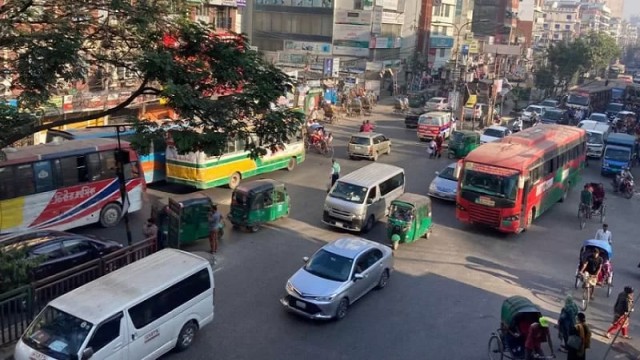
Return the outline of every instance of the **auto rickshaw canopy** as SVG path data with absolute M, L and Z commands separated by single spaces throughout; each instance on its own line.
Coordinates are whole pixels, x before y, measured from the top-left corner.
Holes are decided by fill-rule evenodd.
M 243 193 L 252 196 L 259 193 L 267 192 L 272 191 L 278 188 L 283 188 L 284 184 L 278 181 L 271 179 L 260 179 L 244 183 L 241 183 L 234 191 Z
M 410 205 L 416 208 L 424 207 L 431 208 L 431 200 L 429 197 L 417 194 L 411 193 L 404 193 L 391 202 L 392 204 L 403 203 Z

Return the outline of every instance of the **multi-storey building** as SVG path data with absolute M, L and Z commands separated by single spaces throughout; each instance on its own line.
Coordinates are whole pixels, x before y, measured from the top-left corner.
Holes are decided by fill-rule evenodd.
M 454 23 L 456 15 L 456 0 L 442 0 L 439 4 L 433 6 L 432 11 L 432 20 L 430 32 L 429 53 L 429 59 L 432 59 L 433 69 L 437 69 L 446 65 L 448 61 L 452 58 L 455 39 L 458 36 L 456 27 Z
M 570 41 L 576 38 L 580 34 L 581 28 L 580 12 L 581 4 L 573 2 L 566 2 L 562 3 L 556 2 L 548 2 L 544 4 L 542 16 L 543 20 L 537 23 L 535 31 L 536 35 L 534 41 L 537 46 L 547 46 L 554 42 L 563 41 Z
M 624 0 L 606 0 L 605 2 L 607 6 L 611 11 L 611 16 L 617 18 L 624 18 Z
M 473 11 L 473 18 L 475 21 L 472 26 L 472 31 L 475 37 L 493 37 L 495 43 L 506 44 L 512 42 L 517 24 L 517 20 L 520 4 L 520 0 L 475 0 Z M 482 22 L 478 20 L 487 20 Z
M 241 13 L 238 9 L 246 6 L 246 0 L 216 0 L 198 1 L 192 0 L 189 4 L 189 16 L 191 20 L 201 22 L 208 24 L 214 25 L 217 32 L 226 32 L 230 31 L 237 32 L 241 32 Z
M 581 27 L 581 31 L 584 33 L 593 32 L 591 31 L 608 33 L 611 20 L 611 10 L 603 3 L 584 3 L 580 5 Z
M 519 9 L 516 35 L 514 39 L 518 44 L 523 44 L 525 48 L 531 48 L 534 42 L 536 26 L 538 24 L 542 24 L 543 6 L 543 0 L 523 0 L 520 4 Z

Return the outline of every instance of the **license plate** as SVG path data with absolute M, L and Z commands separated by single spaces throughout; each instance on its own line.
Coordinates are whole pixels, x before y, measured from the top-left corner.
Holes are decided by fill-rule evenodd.
M 341 222 L 335 222 L 335 226 L 342 227 L 343 225 L 343 223 Z
M 29 359 L 32 360 L 46 360 L 46 356 L 44 354 L 37 352 L 32 352 L 30 355 Z
M 297 307 L 301 309 L 306 309 L 307 304 L 301 301 L 297 301 L 295 302 L 296 306 Z

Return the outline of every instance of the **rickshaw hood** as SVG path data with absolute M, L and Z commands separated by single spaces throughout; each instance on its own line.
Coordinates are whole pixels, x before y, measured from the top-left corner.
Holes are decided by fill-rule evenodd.
M 608 241 L 604 240 L 591 239 L 589 240 L 585 240 L 582 245 L 583 248 L 587 246 L 592 246 L 600 249 L 601 250 L 606 252 L 610 261 L 613 257 L 613 252 L 611 244 L 610 245 Z

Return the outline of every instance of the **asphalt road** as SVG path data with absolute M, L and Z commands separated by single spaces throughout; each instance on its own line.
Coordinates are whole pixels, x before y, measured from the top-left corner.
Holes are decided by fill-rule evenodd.
M 572 288 L 581 242 L 592 237 L 600 225 L 595 219 L 590 222 L 580 231 L 577 216 L 579 189 L 574 189 L 567 202 L 559 204 L 539 218 L 530 230 L 518 236 L 509 236 L 486 230 L 462 225 L 455 219 L 454 204 L 435 200 L 433 213 L 436 226 L 432 239 L 401 246 L 395 255 L 396 269 L 387 288 L 371 293 L 356 303 L 343 321 L 321 323 L 304 320 L 284 311 L 278 300 L 283 294 L 286 280 L 302 265 L 302 257 L 310 255 L 324 243 L 350 234 L 325 227 L 320 220 L 330 172 L 330 159 L 311 152 L 304 163 L 291 172 L 279 171 L 269 176 L 285 182 L 291 195 L 292 210 L 290 218 L 278 221 L 253 234 L 228 230 L 216 260 L 216 317 L 213 324 L 201 330 L 192 348 L 181 354 L 169 354 L 165 359 L 272 359 L 276 360 L 311 359 L 451 359 L 458 360 L 487 359 L 487 339 L 499 327 L 501 302 L 510 295 L 524 295 L 541 306 L 545 314 L 556 320 L 566 294 L 581 298 L 581 292 Z M 606 298 L 604 290 L 598 289 L 595 300 L 586 312 L 594 333 L 589 359 L 602 359 L 608 344 L 602 336 L 611 319 L 615 296 L 627 283 L 638 288 L 640 254 L 637 245 L 636 215 L 640 209 L 640 196 L 627 200 L 612 194 L 607 180 L 602 179 L 593 161 L 584 179 L 606 181 L 607 189 L 608 222 L 613 233 L 616 255 L 613 261 L 615 289 L 611 298 Z M 450 163 L 447 159 L 430 160 L 426 158 L 426 145 L 416 141 L 415 130 L 405 130 L 402 119 L 393 115 L 390 107 L 378 105 L 370 119 L 375 121 L 378 131 L 393 139 L 392 155 L 380 157 L 379 161 L 404 167 L 407 175 L 407 191 L 425 195 L 435 172 Z M 336 155 L 344 175 L 370 162 L 347 160 L 345 149 L 346 137 L 358 127 L 360 118 L 329 127 L 335 134 Z M 619 342 L 609 359 L 636 359 L 640 354 L 640 342 L 635 340 Z M 95 233 L 125 241 L 124 226 L 111 229 L 88 227 L 76 230 L 85 233 Z M 222 205 L 222 211 L 227 213 L 230 189 L 217 188 L 205 191 Z M 170 196 L 166 192 L 184 192 L 193 190 L 165 185 L 148 190 L 148 201 L 157 196 Z M 148 213 L 146 209 L 131 216 L 134 239 L 141 238 L 141 225 Z M 366 238 L 381 242 L 385 241 L 384 223 L 379 223 Z M 639 322 L 632 318 L 631 336 L 640 337 Z M 207 249 L 204 240 L 190 250 Z M 557 346 L 557 332 L 552 333 Z

